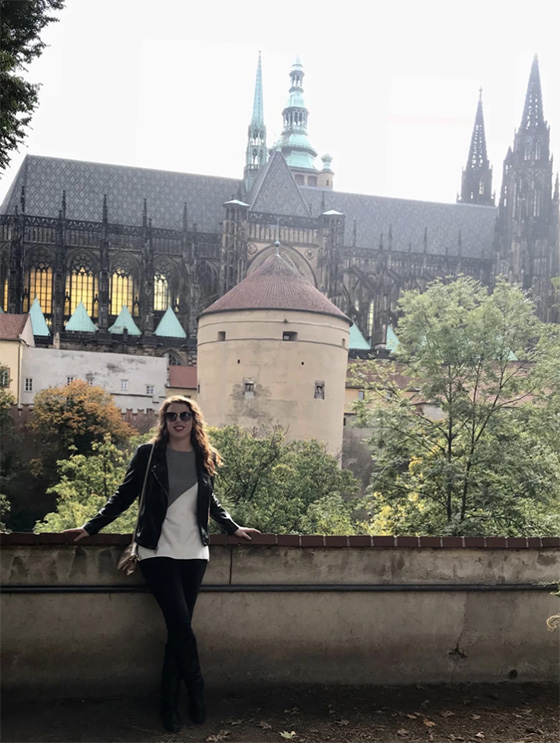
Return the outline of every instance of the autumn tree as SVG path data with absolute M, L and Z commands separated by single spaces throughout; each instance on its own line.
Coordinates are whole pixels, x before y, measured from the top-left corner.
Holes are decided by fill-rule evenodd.
M 423 293 L 412 291 L 405 293 L 400 302 L 398 367 L 375 362 L 358 374 L 367 394 L 357 407 L 359 425 L 372 427 L 373 470 L 370 487 L 371 518 L 363 527 L 378 533 L 473 534 L 550 534 L 560 528 L 560 348 L 558 328 L 544 324 L 535 316 L 533 302 L 517 287 L 500 280 L 492 292 L 468 277 L 447 283 L 438 279 Z M 435 413 L 423 413 L 427 403 Z M 402 386 L 403 373 L 410 381 Z
M 10 153 L 18 148 L 22 142 L 34 111 L 38 104 L 39 85 L 27 81 L 23 76 L 29 64 L 43 52 L 46 43 L 40 38 L 41 31 L 50 23 L 59 20 L 51 13 L 61 10 L 64 6 L 64 0 L 0 0 L 0 171 L 6 168 L 10 159 Z
M 90 454 L 93 443 L 102 441 L 107 434 L 115 444 L 127 442 L 134 430 L 122 420 L 121 412 L 110 395 L 100 387 L 92 386 L 81 380 L 75 380 L 68 384 L 60 387 L 52 387 L 41 391 L 35 396 L 30 425 L 40 450 L 40 457 L 32 462 L 32 467 L 35 474 L 42 479 L 46 488 L 54 483 L 56 475 L 56 462 L 67 457 L 71 451 L 80 454 Z

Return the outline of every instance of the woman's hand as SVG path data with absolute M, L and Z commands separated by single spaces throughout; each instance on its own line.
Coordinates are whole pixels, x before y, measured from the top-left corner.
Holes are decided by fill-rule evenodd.
M 250 534 L 257 534 L 262 533 L 257 529 L 245 527 L 240 527 L 234 532 L 234 536 L 240 537 L 249 541 L 253 540 Z
M 75 535 L 75 539 L 72 541 L 77 542 L 86 537 L 90 536 L 88 532 L 83 528 L 74 528 L 70 529 L 64 530 L 61 532 Z

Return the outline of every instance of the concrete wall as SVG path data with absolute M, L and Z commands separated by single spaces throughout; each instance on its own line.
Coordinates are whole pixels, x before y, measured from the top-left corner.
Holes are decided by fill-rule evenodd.
M 245 428 L 282 426 L 291 440 L 314 438 L 324 441 L 330 453 L 341 455 L 345 388 L 349 333 L 348 323 L 341 318 L 307 312 L 275 310 L 216 313 L 202 316 L 199 321 L 198 338 L 198 381 L 200 388 L 198 399 L 208 422 L 213 425 L 236 423 Z M 324 383 L 324 399 L 315 399 L 315 385 L 318 381 Z M 297 340 L 282 341 L 285 332 L 297 333 Z M 245 394 L 245 382 L 254 383 L 254 394 Z M 225 334 L 225 340 L 218 340 L 220 333 Z
M 559 579 L 558 539 L 504 540 L 427 538 L 313 537 L 261 535 L 250 545 L 238 545 L 233 538 L 214 537 L 210 564 L 196 611 L 195 626 L 209 686 L 297 682 L 367 684 L 490 681 L 554 681 L 558 675 L 558 634 L 546 631 L 546 618 L 559 611 L 558 599 L 537 584 Z M 126 578 L 116 570 L 116 560 L 128 538 L 101 534 L 80 547 L 67 542 L 59 535 L 3 535 L 2 590 L 29 588 L 28 592 L 2 594 L 2 682 L 7 692 L 73 695 L 118 693 L 129 688 L 148 693 L 156 690 L 165 629 L 152 596 L 141 592 L 141 574 Z M 48 586 L 67 590 L 61 593 L 42 593 Z
M 24 348 L 22 370 L 22 390 L 24 389 L 26 377 L 33 380 L 31 392 L 22 391 L 21 401 L 24 405 L 33 403 L 34 395 L 41 390 L 54 386 L 65 385 L 69 376 L 90 381 L 93 385 L 101 387 L 112 395 L 116 403 L 122 410 L 157 409 L 166 394 L 167 372 L 167 358 L 124 354 L 70 350 L 35 348 Z M 127 380 L 128 390 L 121 390 L 121 380 Z M 153 395 L 147 394 L 147 385 L 151 385 L 155 388 Z

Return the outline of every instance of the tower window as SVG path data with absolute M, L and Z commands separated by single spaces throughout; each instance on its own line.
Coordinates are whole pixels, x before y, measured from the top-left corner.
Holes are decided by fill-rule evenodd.
M 72 383 L 76 378 L 75 376 L 67 376 L 67 379 L 66 384 L 68 385 Z
M 246 398 L 250 398 L 254 397 L 255 391 L 255 386 L 254 382 L 250 381 L 245 381 L 244 384 L 244 395 Z
M 314 398 L 317 399 L 325 399 L 325 383 L 323 382 L 315 382 L 315 389 Z
M 126 379 L 121 379 L 120 387 L 121 391 L 128 391 L 128 380 Z
M 151 396 L 153 396 L 155 392 L 155 386 L 153 385 L 146 385 L 146 395 Z
M 226 339 L 226 332 L 224 331 L 218 331 L 217 336 L 217 340 L 220 341 L 225 341 Z
M 26 378 L 25 381 L 25 391 L 27 392 L 31 392 L 33 389 L 33 382 L 32 378 Z
M 294 179 L 295 177 L 296 184 L 300 185 L 304 185 L 304 176 L 300 174 L 295 174 Z
M 282 340 L 285 341 L 296 341 L 298 336 L 297 332 L 288 331 L 284 331 L 286 332 L 283 332 Z
M 315 176 L 310 176 L 312 175 L 308 176 L 308 186 L 317 186 L 317 177 Z
M 4 369 L 0 369 L 0 388 L 5 388 L 9 386 L 10 380 L 10 372 L 8 368 L 2 368 Z

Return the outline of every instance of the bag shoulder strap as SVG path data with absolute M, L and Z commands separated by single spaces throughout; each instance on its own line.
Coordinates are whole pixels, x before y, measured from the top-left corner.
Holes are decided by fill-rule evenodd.
M 141 511 L 144 500 L 148 476 L 155 447 L 155 441 L 152 445 L 144 477 L 144 479 L 139 501 L 137 519 L 132 538 L 134 543 L 139 524 Z

